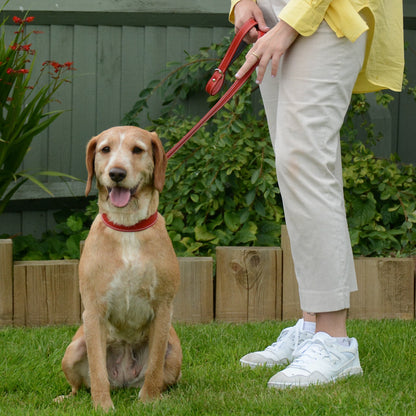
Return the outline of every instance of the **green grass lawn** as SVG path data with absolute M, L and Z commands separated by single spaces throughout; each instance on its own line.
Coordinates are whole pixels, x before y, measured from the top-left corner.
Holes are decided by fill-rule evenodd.
M 182 344 L 184 355 L 181 381 L 177 386 L 164 394 L 162 399 L 154 403 L 145 405 L 138 402 L 136 390 L 122 390 L 111 392 L 117 414 L 126 415 L 326 415 L 416 415 L 416 321 L 349 321 L 348 326 L 350 336 L 356 337 L 359 342 L 361 363 L 364 371 L 363 377 L 351 377 L 329 385 L 279 391 L 267 388 L 267 380 L 278 370 L 264 368 L 253 370 L 239 367 L 239 358 L 246 353 L 266 346 L 276 338 L 281 329 L 291 323 L 273 322 L 241 324 L 175 325 Z M 75 331 L 75 327 L 47 327 L 35 329 L 0 328 L 0 415 L 85 415 L 94 414 L 89 393 L 84 388 L 76 397 L 59 404 L 53 402 L 53 397 L 69 393 L 70 389 L 60 368 L 60 363 L 65 349 Z

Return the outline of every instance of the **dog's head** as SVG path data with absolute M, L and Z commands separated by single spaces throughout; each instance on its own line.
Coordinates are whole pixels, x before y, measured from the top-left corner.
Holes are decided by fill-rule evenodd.
M 133 126 L 122 126 L 108 129 L 91 139 L 87 145 L 86 162 L 88 177 L 85 194 L 89 195 L 94 175 L 97 179 L 97 185 L 100 193 L 108 192 L 108 198 L 112 205 L 119 208 L 126 206 L 129 202 L 139 194 L 142 189 L 149 186 L 161 192 L 164 185 L 167 159 L 161 142 L 156 134 Z

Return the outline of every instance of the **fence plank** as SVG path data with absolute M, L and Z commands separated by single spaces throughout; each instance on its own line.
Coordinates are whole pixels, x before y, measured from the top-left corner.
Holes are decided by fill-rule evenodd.
M 80 179 L 84 179 L 86 175 L 84 159 L 84 151 L 88 140 L 97 134 L 97 117 L 96 113 L 97 99 L 97 40 L 98 32 L 97 27 L 85 26 L 76 25 L 74 29 L 74 66 L 76 70 L 73 75 L 72 87 L 73 93 L 73 101 L 75 104 L 72 109 L 72 143 L 71 174 Z
M 13 322 L 15 326 L 26 326 L 27 306 L 27 299 L 26 276 L 26 268 L 17 262 L 14 265 L 13 276 L 14 274 L 13 285 L 13 309 L 14 311 Z
M 120 114 L 121 104 L 120 106 L 121 70 L 121 27 L 99 26 L 98 31 L 98 43 L 97 48 L 98 58 L 97 81 L 97 130 L 103 130 L 112 126 L 119 125 L 121 119 Z
M 281 303 L 281 274 L 280 261 L 276 260 L 280 254 L 280 248 L 266 247 L 217 247 L 216 302 L 216 319 L 221 321 L 238 322 L 274 319 L 280 319 Z
M 180 267 L 181 279 L 181 283 L 180 288 L 174 300 L 174 309 L 173 320 L 177 322 L 196 323 L 206 323 L 211 322 L 214 318 L 214 304 L 213 297 L 214 293 L 213 270 L 213 259 L 210 257 L 192 257 L 188 258 L 178 258 Z
M 13 322 L 13 244 L 11 239 L 0 239 L 0 326 L 5 325 L 11 325 Z
M 349 313 L 349 318 L 354 319 L 413 319 L 415 314 L 414 293 L 414 265 L 411 258 L 356 258 L 355 263 L 358 285 L 358 291 L 351 294 L 351 305 Z
M 14 298 L 15 312 L 14 321 L 15 325 L 33 326 L 63 324 L 72 324 L 80 322 L 81 304 L 78 283 L 78 260 L 67 260 L 65 261 L 50 261 L 16 262 L 14 268 L 15 280 L 15 291 Z
M 64 172 L 65 173 L 70 172 L 71 168 L 72 115 L 72 111 L 66 111 L 53 122 L 49 128 L 48 163 L 48 170 Z M 55 25 L 51 27 L 50 36 L 50 52 L 54 60 L 62 64 L 66 62 L 73 62 L 73 37 L 74 27 L 66 25 Z M 71 85 L 65 83 L 56 93 L 50 105 L 50 111 L 71 110 L 73 106 L 72 100 L 73 92 Z M 73 75 L 73 71 L 67 71 L 62 76 L 66 79 L 72 81 Z M 60 179 L 51 177 L 48 182 L 61 180 Z
M 144 50 L 144 28 L 130 27 L 122 27 L 122 46 L 121 81 L 121 117 L 131 110 L 135 102 L 138 100 L 140 91 L 143 89 L 144 69 L 144 62 L 143 58 Z

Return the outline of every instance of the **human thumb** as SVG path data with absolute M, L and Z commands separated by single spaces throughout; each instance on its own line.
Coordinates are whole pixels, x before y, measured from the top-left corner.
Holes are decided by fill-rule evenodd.
M 268 32 L 270 29 L 267 25 L 264 19 L 262 12 L 260 10 L 256 13 L 254 13 L 254 18 L 256 21 L 258 25 L 258 29 L 263 32 Z

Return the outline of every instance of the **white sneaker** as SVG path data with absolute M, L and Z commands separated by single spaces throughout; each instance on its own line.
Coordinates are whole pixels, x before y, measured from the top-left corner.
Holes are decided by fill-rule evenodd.
M 358 351 L 358 344 L 356 338 L 349 338 L 349 346 L 340 344 L 336 339 L 323 332 L 319 332 L 300 346 L 296 352 L 294 360 L 288 367 L 274 375 L 268 382 L 268 386 L 276 388 L 296 387 L 306 387 L 313 384 L 328 383 L 337 379 L 351 375 L 362 375 L 362 369 L 360 365 Z
M 263 366 L 270 367 L 278 365 L 285 365 L 293 361 L 295 350 L 306 340 L 312 338 L 314 334 L 311 332 L 303 330 L 304 319 L 299 319 L 295 326 L 284 329 L 279 336 L 276 342 L 269 346 L 263 351 L 259 351 L 248 354 L 241 358 L 240 362 L 242 366 L 249 366 L 252 368 L 259 366 Z

